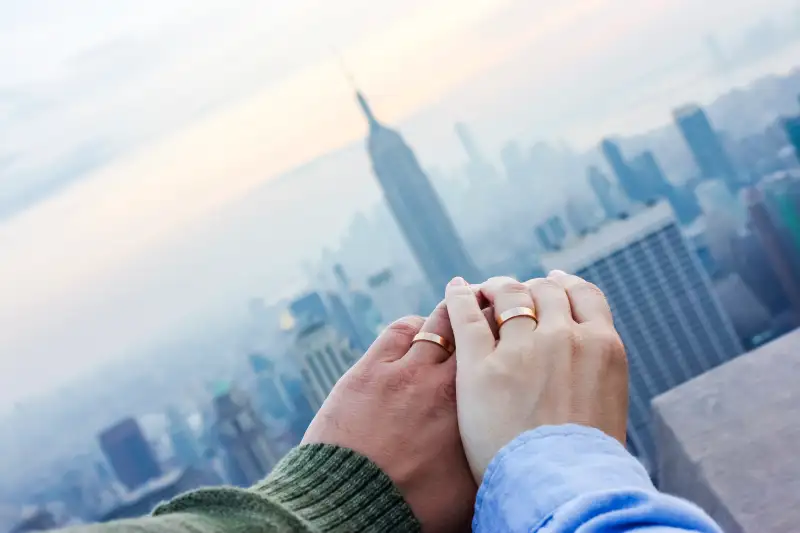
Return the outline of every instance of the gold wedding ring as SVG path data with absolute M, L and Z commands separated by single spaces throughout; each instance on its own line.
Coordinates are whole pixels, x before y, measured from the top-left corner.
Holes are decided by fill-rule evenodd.
M 429 342 L 440 346 L 450 354 L 454 352 L 455 348 L 449 341 L 441 336 L 437 335 L 433 333 L 425 332 L 421 332 L 414 336 L 412 341 L 412 345 L 418 342 Z
M 514 307 L 500 314 L 496 319 L 498 329 L 506 322 L 517 317 L 528 317 L 538 323 L 535 311 L 533 309 L 525 307 Z

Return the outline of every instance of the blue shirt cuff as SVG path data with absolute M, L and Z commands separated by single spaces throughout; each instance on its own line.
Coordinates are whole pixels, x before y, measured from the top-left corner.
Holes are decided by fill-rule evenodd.
M 526 531 L 535 530 L 559 508 L 574 499 L 586 494 L 624 490 L 652 492 L 656 490 L 643 466 L 617 441 L 597 429 L 572 424 L 556 426 L 545 426 L 523 433 L 499 451 L 488 467 L 477 496 L 472 531 L 481 532 Z

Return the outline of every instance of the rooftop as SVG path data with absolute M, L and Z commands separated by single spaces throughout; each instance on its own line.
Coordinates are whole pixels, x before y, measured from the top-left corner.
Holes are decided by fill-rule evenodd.
M 795 503 L 800 490 L 800 457 L 797 446 L 800 441 L 800 350 L 800 328 L 780 338 L 688 382 L 658 397 L 653 401 L 660 485 L 662 489 L 691 499 L 706 509 L 728 533 L 745 532 L 771 533 L 796 531 L 800 518 L 800 507 Z
M 661 202 L 649 208 L 644 209 L 625 219 L 614 220 L 603 225 L 597 232 L 591 233 L 585 237 L 569 241 L 562 250 L 541 256 L 541 261 L 545 270 L 560 269 L 569 272 L 574 272 L 587 265 L 618 250 L 622 249 L 646 235 L 656 231 L 676 222 L 671 208 L 667 202 Z

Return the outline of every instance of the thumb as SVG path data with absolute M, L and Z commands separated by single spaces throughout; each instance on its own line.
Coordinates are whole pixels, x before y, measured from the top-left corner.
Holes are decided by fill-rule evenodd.
M 456 355 L 459 361 L 472 361 L 485 356 L 492 352 L 495 346 L 495 338 L 482 310 L 479 304 L 475 293 L 463 278 L 456 277 L 447 285 L 445 293 L 445 300 L 453 331 L 456 347 Z

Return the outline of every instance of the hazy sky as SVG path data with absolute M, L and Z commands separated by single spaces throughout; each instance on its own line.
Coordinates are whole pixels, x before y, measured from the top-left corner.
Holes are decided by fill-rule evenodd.
M 578 0 L 557 2 L 533 0 L 237 0 L 114 0 L 0 0 L 0 409 L 131 351 L 196 313 L 255 294 L 270 296 L 302 282 L 296 265 L 338 235 L 356 209 L 371 206 L 379 197 L 358 141 L 366 131 L 332 49 L 338 49 L 384 120 L 401 125 L 425 165 L 458 162 L 451 125 L 457 118 L 471 122 L 492 151 L 508 136 L 563 136 L 584 144 L 600 131 L 631 131 L 669 115 L 661 103 L 666 91 L 660 76 L 670 63 L 695 53 L 704 33 L 737 30 L 754 19 L 798 4 L 789 0 L 647 0 Z M 333 151 L 311 165 L 292 169 Z

